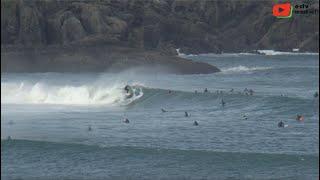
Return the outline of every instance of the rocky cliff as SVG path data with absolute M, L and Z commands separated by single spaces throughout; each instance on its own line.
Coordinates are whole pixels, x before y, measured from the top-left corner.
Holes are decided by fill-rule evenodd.
M 272 16 L 272 1 L 248 1 L 180 0 L 93 0 L 87 1 L 71 0 L 67 1 L 51 0 L 1 0 L 1 40 L 2 50 L 9 47 L 30 48 L 43 48 L 71 46 L 83 46 L 124 47 L 157 52 L 165 56 L 176 56 L 175 48 L 180 48 L 182 53 L 231 52 L 240 52 L 261 49 L 288 50 L 298 48 L 302 51 L 319 52 L 319 15 L 296 15 L 288 19 L 279 19 Z M 313 9 L 319 9 L 319 2 L 307 1 Z

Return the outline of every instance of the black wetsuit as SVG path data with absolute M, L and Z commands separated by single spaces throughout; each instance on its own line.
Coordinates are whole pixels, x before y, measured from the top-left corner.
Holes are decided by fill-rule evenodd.
M 278 127 L 282 127 L 283 129 L 284 125 L 284 124 L 281 120 L 278 124 Z
M 132 89 L 129 85 L 126 85 L 124 89 L 126 92 L 127 93 L 126 98 L 130 98 L 133 97 L 134 93 Z
M 126 93 L 129 93 L 129 86 L 127 84 L 124 89 L 126 90 Z
M 222 99 L 221 103 L 223 107 L 224 107 L 226 103 L 222 100 L 224 99 Z
M 254 92 L 251 88 L 249 91 L 250 96 L 251 94 L 252 96 Z

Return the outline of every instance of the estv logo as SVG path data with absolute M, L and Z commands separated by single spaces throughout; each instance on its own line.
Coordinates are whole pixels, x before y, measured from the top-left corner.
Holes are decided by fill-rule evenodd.
M 275 4 L 273 7 L 273 15 L 279 18 L 290 18 L 292 15 L 292 7 L 290 3 L 284 3 L 282 4 Z

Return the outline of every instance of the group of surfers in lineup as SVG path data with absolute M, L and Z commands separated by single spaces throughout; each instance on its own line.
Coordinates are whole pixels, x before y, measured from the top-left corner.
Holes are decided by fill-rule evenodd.
M 245 88 L 243 92 L 245 95 L 253 95 L 254 93 L 255 92 L 251 89 Z M 221 91 L 217 90 L 216 89 L 216 94 L 223 94 L 224 91 L 220 90 Z M 208 93 L 209 91 L 206 87 L 204 90 L 204 93 Z M 234 89 L 233 88 L 228 92 L 233 93 L 234 91 Z M 199 93 L 197 92 L 199 91 L 195 90 L 195 94 Z M 238 92 L 238 94 L 241 94 L 241 92 Z M 170 89 L 169 92 L 170 93 L 171 93 Z
M 127 84 L 124 88 L 124 89 L 126 93 L 126 98 L 130 98 L 134 95 L 133 92 L 132 87 L 128 85 Z M 251 95 L 251 97 L 254 93 L 255 92 L 251 89 L 245 88 L 243 92 L 246 95 Z M 282 128 L 287 127 L 289 126 L 282 121 L 281 120 L 278 124 L 278 127 Z M 296 120 L 300 122 L 304 121 L 304 117 L 301 115 L 297 115 Z M 226 103 L 222 97 L 221 102 L 221 106 L 224 107 L 225 107 Z M 130 122 L 128 118 L 123 119 L 123 123 L 129 124 Z M 190 117 L 190 114 L 186 111 L 185 110 L 184 116 L 186 117 Z M 195 120 L 193 123 L 194 126 L 198 126 L 200 124 Z M 314 98 L 317 98 L 319 95 L 317 91 L 314 95 Z M 222 91 L 217 90 L 216 92 L 217 94 L 221 94 L 224 92 Z M 209 91 L 206 87 L 203 92 L 206 93 L 210 92 Z M 246 121 L 248 118 L 248 116 L 247 115 L 243 115 L 243 117 Z M 161 110 L 163 113 L 168 112 L 168 111 L 162 108 L 161 109 Z M 91 131 L 92 130 L 91 126 L 89 126 L 87 131 Z M 228 92 L 233 93 L 234 91 L 234 89 L 232 89 Z M 173 92 L 170 90 L 168 90 L 168 93 L 170 94 Z M 198 92 L 196 89 L 195 93 L 197 94 Z M 240 92 L 239 92 L 240 94 L 242 93 Z
M 127 85 L 123 88 L 126 92 L 126 98 L 131 98 L 134 94 L 133 90 L 132 89 L 129 85 Z M 243 92 L 247 95 L 253 95 L 254 93 L 255 92 L 251 89 L 249 89 L 245 88 Z M 300 114 L 299 113 L 296 117 L 296 120 L 299 122 L 303 122 L 304 120 L 304 116 Z M 278 124 L 279 129 L 280 128 L 284 128 L 289 126 L 282 121 L 281 120 Z M 316 92 L 313 94 L 314 98 L 318 98 L 320 93 Z M 221 105 L 223 108 L 226 104 L 222 97 L 221 101 Z M 125 118 L 123 121 L 124 123 L 129 124 L 130 122 L 128 118 Z M 185 113 L 184 117 L 190 117 L 190 115 L 186 110 Z M 196 121 L 194 121 L 193 124 L 194 126 L 198 126 L 200 124 Z M 217 90 L 216 92 L 217 94 L 221 94 L 224 92 L 222 91 Z M 92 131 L 92 128 L 90 124 L 88 127 L 88 131 Z M 243 115 L 243 117 L 246 121 L 248 119 L 247 115 Z M 162 108 L 161 110 L 163 113 L 168 112 L 168 111 Z M 207 88 L 205 88 L 204 91 L 204 93 L 208 93 L 209 92 Z M 234 91 L 234 89 L 232 89 L 228 92 L 233 93 Z M 7 140 L 11 140 L 11 136 L 8 136 Z M 170 90 L 167 92 L 170 94 L 173 92 Z M 12 120 L 11 122 L 10 120 L 9 124 L 13 124 Z M 199 92 L 195 91 L 196 94 Z M 281 96 L 283 96 L 282 94 Z

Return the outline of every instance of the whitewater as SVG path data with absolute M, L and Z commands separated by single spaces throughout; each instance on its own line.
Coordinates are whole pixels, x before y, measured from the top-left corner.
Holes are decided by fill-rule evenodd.
M 200 55 L 185 56 L 195 61 L 205 62 L 217 66 L 222 72 L 211 74 L 177 75 L 164 73 L 159 70 L 149 73 L 135 69 L 117 73 L 3 73 L 1 79 L 1 145 L 2 178 L 8 179 L 161 179 L 316 179 L 319 175 L 318 167 L 319 153 L 319 99 L 314 97 L 315 92 L 319 92 L 319 56 L 314 54 L 297 54 L 293 56 L 289 54 L 263 55 L 245 54 Z M 133 87 L 134 96 L 128 99 L 124 88 L 127 84 Z M 297 114 L 302 114 L 305 119 L 303 123 L 295 120 Z M 281 129 L 276 125 L 282 120 L 289 127 Z M 246 88 L 254 91 L 252 97 L 244 92 Z M 222 99 L 226 102 L 225 107 L 220 106 Z M 130 120 L 129 124 L 122 123 L 125 118 Z M 187 110 L 191 117 L 183 116 Z M 194 121 L 198 122 L 200 126 L 193 126 Z M 206 87 L 210 92 L 204 93 Z

